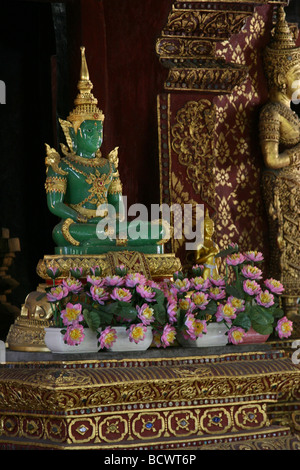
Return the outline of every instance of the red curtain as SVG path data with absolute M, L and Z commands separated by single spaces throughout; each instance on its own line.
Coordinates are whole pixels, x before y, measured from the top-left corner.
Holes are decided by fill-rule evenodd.
M 119 146 L 120 163 L 119 168 L 123 186 L 123 193 L 128 196 L 128 204 L 142 203 L 148 206 L 152 203 L 159 203 L 159 174 L 156 100 L 159 93 L 163 91 L 166 70 L 161 65 L 155 51 L 156 39 L 160 34 L 172 5 L 172 0 L 153 0 L 149 1 L 133 0 L 81 0 L 76 7 L 70 7 L 69 23 L 70 27 L 69 41 L 71 58 L 72 82 L 70 92 L 73 100 L 75 96 L 80 64 L 79 46 L 84 45 L 91 79 L 94 85 L 93 94 L 98 98 L 99 106 L 105 113 L 104 130 L 103 154 L 107 155 L 114 147 Z

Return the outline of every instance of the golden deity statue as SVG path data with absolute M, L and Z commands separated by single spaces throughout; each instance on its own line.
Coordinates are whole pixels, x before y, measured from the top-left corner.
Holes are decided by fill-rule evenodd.
M 284 298 L 285 308 L 288 315 L 297 314 L 297 302 L 300 295 L 300 135 L 300 121 L 296 113 L 291 110 L 291 103 L 299 97 L 300 79 L 300 48 L 295 46 L 295 42 L 286 19 L 284 10 L 281 5 L 278 9 L 278 16 L 273 39 L 266 49 L 264 57 L 265 69 L 269 87 L 269 100 L 262 110 L 260 117 L 260 140 L 265 166 L 263 177 L 263 186 L 265 202 L 269 219 L 270 241 L 270 260 L 269 275 L 281 281 L 285 287 Z
M 198 246 L 195 255 L 195 259 L 196 263 L 204 266 L 202 277 L 206 279 L 210 277 L 214 277 L 218 275 L 218 265 L 215 257 L 219 252 L 219 248 L 217 244 L 213 241 L 214 227 L 214 221 L 210 218 L 208 209 L 206 209 L 204 221 L 204 242 Z

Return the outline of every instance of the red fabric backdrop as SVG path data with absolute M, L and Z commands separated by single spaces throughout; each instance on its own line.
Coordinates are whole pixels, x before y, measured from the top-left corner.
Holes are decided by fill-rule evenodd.
M 159 202 L 159 175 L 156 100 L 157 95 L 163 88 L 166 71 L 160 64 L 155 51 L 155 42 L 163 27 L 172 4 L 172 0 L 152 0 L 148 2 L 137 0 L 82 0 L 75 5 L 69 7 L 69 32 L 72 78 L 70 93 L 71 106 L 75 96 L 80 64 L 79 46 L 85 45 L 91 81 L 95 84 L 93 91 L 99 102 L 99 107 L 105 112 L 103 154 L 109 153 L 115 146 L 119 146 L 120 170 L 124 194 L 128 196 L 129 205 L 138 202 L 148 205 Z

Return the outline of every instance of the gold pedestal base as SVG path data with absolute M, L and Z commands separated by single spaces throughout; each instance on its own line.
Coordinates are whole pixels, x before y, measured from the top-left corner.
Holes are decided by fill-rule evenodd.
M 44 342 L 44 328 L 51 325 L 52 313 L 49 303 L 45 299 L 39 299 L 41 292 L 44 290 L 45 284 L 52 281 L 47 274 L 47 270 L 51 267 L 55 267 L 59 269 L 61 273 L 60 278 L 67 278 L 70 274 L 70 269 L 77 267 L 82 268 L 84 273 L 88 273 L 90 268 L 97 265 L 101 267 L 103 276 L 114 274 L 116 266 L 123 264 L 128 270 L 128 272 L 139 272 L 143 274 L 148 278 L 158 281 L 162 279 L 172 277 L 174 272 L 182 269 L 180 260 L 173 254 L 145 254 L 137 252 L 124 251 L 120 252 L 109 252 L 105 254 L 97 255 L 47 255 L 38 263 L 37 270 L 38 275 L 43 279 L 44 285 L 40 284 L 35 292 L 29 293 L 21 310 L 21 314 L 10 328 L 6 341 L 8 345 L 9 349 L 16 351 L 49 351 Z

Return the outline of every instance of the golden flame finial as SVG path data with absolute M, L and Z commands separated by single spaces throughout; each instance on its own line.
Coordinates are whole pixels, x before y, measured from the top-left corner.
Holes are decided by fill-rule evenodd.
M 279 5 L 277 12 L 277 20 L 273 37 L 269 45 L 265 48 L 264 57 L 265 72 L 268 79 L 270 88 L 278 86 L 277 77 L 279 73 L 286 74 L 292 67 L 297 66 L 300 62 L 300 48 L 297 47 L 288 23 L 286 19 L 286 14 L 283 6 Z
M 104 120 L 104 114 L 97 106 L 98 101 L 91 92 L 93 85 L 89 78 L 89 73 L 86 59 L 85 54 L 85 47 L 81 46 L 81 61 L 80 76 L 77 87 L 79 92 L 74 100 L 75 108 L 66 119 L 71 122 L 76 133 L 82 122 L 86 120 Z
M 278 8 L 277 17 L 277 21 L 275 29 L 274 37 L 272 43 L 270 44 L 270 48 L 283 50 L 294 49 L 296 46 L 290 28 L 286 20 L 286 14 L 283 6 L 281 4 Z
M 86 80 L 89 81 L 89 73 L 86 60 L 85 53 L 85 47 L 81 46 L 80 51 L 81 49 L 81 65 L 80 76 L 80 80 L 82 81 Z

